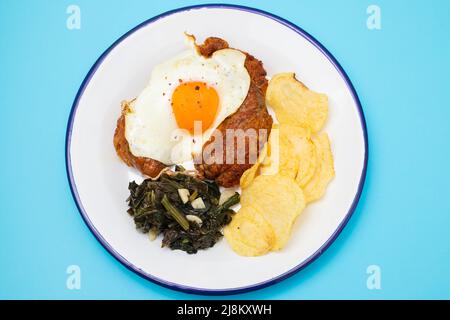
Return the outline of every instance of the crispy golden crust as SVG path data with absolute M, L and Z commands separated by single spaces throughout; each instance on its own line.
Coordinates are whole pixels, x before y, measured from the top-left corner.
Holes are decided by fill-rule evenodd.
M 223 121 L 218 128 L 224 135 L 226 129 L 267 129 L 267 135 L 264 142 L 267 140 L 272 124 L 272 117 L 268 114 L 265 102 L 265 93 L 267 88 L 268 82 L 265 77 L 266 73 L 261 62 L 246 52 L 247 57 L 245 62 L 245 66 L 250 76 L 251 80 L 249 91 L 246 98 L 238 110 Z M 129 166 L 133 166 L 146 175 L 153 177 L 157 176 L 161 170 L 168 166 L 160 162 L 151 158 L 139 157 L 135 157 L 131 152 L 127 141 L 125 137 L 125 119 L 126 103 L 118 120 L 114 136 L 114 146 L 119 157 Z M 239 184 L 239 180 L 244 171 L 252 166 L 249 160 L 249 151 L 246 147 L 245 154 L 245 164 L 237 164 L 237 152 L 234 152 L 235 156 L 234 164 L 225 164 L 226 152 L 224 152 L 224 164 L 199 164 L 195 166 L 199 174 L 209 179 L 214 179 L 220 186 L 229 187 Z M 206 39 L 202 45 L 197 46 L 199 53 L 206 57 L 210 56 L 216 51 L 230 47 L 226 41 L 219 38 L 211 37 Z M 202 147 L 204 148 L 214 141 L 210 140 Z
M 265 94 L 268 83 L 262 62 L 246 52 L 246 56 L 245 66 L 250 76 L 251 80 L 249 91 L 245 100 L 236 112 L 228 117 L 221 123 L 217 129 L 221 131 L 224 138 L 226 129 L 243 129 L 241 130 L 253 129 L 257 130 L 258 138 L 266 142 L 271 130 L 273 120 L 267 110 L 265 103 Z M 224 139 L 223 151 L 223 158 L 220 164 L 197 164 L 196 167 L 200 174 L 209 179 L 213 179 L 220 185 L 226 187 L 231 187 L 239 184 L 240 178 L 244 172 L 252 166 L 249 155 L 249 139 L 246 138 L 245 161 L 243 164 L 238 164 L 237 140 L 235 138 L 234 149 L 234 159 L 233 164 L 226 164 L 226 139 Z M 201 48 L 206 45 L 210 48 L 219 46 L 211 43 L 218 42 L 223 43 L 218 40 L 205 41 L 204 46 L 199 46 L 200 52 L 209 50 Z M 259 129 L 265 129 L 267 133 L 264 137 L 259 136 Z M 209 141 L 204 144 L 203 149 L 215 141 L 213 137 Z

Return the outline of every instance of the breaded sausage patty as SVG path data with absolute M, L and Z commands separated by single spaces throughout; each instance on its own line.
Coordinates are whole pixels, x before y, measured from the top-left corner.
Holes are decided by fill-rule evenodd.
M 245 67 L 250 75 L 251 81 L 248 93 L 244 101 L 235 113 L 227 117 L 217 128 L 224 136 L 227 129 L 241 130 L 254 129 L 256 130 L 263 129 L 267 130 L 267 134 L 264 139 L 266 142 L 272 125 L 272 119 L 266 108 L 265 101 L 265 93 L 267 88 L 268 82 L 265 77 L 266 73 L 261 62 L 249 54 L 244 52 L 246 55 Z M 114 146 L 119 157 L 129 166 L 135 167 L 145 175 L 152 177 L 157 176 L 166 165 L 156 160 L 150 158 L 134 156 L 130 151 L 128 142 L 125 137 L 125 113 L 127 109 L 128 103 L 124 102 L 122 108 L 122 114 L 118 120 L 114 136 Z M 237 157 L 238 152 L 234 152 L 235 161 L 231 163 L 226 164 L 226 148 L 224 139 L 224 149 L 223 160 L 218 163 L 208 164 L 204 163 L 196 164 L 196 168 L 201 176 L 210 179 L 216 180 L 217 183 L 225 187 L 230 187 L 239 184 L 239 180 L 244 171 L 251 167 L 249 152 L 249 147 L 245 151 L 245 159 L 244 163 L 238 164 Z M 205 40 L 203 44 L 197 46 L 199 53 L 206 57 L 210 57 L 215 51 L 228 48 L 228 44 L 224 39 L 210 37 Z M 203 149 L 215 140 L 212 138 L 204 144 Z

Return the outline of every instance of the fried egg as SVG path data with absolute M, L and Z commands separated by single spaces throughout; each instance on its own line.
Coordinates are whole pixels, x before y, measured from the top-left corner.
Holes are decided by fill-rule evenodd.
M 209 139 L 213 131 L 227 117 L 237 111 L 247 96 L 250 85 L 250 77 L 245 66 L 246 55 L 238 50 L 228 48 L 219 50 L 213 53 L 211 57 L 206 58 L 198 52 L 194 36 L 186 36 L 190 48 L 173 58 L 158 65 L 153 69 L 148 85 L 137 98 L 130 105 L 125 115 L 125 136 L 129 144 L 130 151 L 134 156 L 151 158 L 162 162 L 167 165 L 188 161 L 192 159 L 192 152 L 201 149 L 201 145 Z

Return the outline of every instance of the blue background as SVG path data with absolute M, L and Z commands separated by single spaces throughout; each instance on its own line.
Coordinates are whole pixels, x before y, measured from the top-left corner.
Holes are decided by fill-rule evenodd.
M 370 152 L 367 181 L 357 211 L 337 240 L 318 260 L 301 272 L 281 283 L 259 291 L 238 295 L 232 298 L 271 299 L 351 298 L 450 298 L 450 145 L 450 105 L 449 101 L 450 77 L 450 1 L 357 0 L 337 1 L 255 1 L 228 2 L 256 7 L 279 15 L 297 24 L 313 35 L 333 53 L 351 78 L 361 99 L 368 125 Z M 0 144 L 0 298 L 56 298 L 60 299 L 103 298 L 163 299 L 200 297 L 172 291 L 146 281 L 125 268 L 104 250 L 82 221 L 71 195 L 65 172 L 64 153 L 66 124 L 74 97 L 88 70 L 103 51 L 124 33 L 141 22 L 159 13 L 182 6 L 201 3 L 197 1 L 100 1 L 84 0 L 62 1 L 2 1 L 0 5 Z M 382 30 L 372 32 L 366 28 L 366 8 L 371 4 L 379 5 L 382 12 Z M 66 7 L 72 3 L 81 7 L 82 29 L 70 31 L 66 27 Z M 66 267 L 73 264 L 80 265 L 82 273 L 81 290 L 67 290 L 66 285 Z M 368 290 L 366 268 L 371 264 L 379 265 L 382 273 L 382 290 Z

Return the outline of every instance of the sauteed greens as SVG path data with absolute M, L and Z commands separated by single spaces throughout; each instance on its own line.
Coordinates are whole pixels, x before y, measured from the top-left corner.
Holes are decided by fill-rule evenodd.
M 145 233 L 149 233 L 151 238 L 155 238 L 159 234 L 163 234 L 162 246 L 185 251 L 191 255 L 199 250 L 211 247 L 223 236 L 221 229 L 231 221 L 231 217 L 234 212 L 230 207 L 239 202 L 239 193 L 224 192 L 221 198 L 221 193 L 216 183 L 208 180 L 201 180 L 181 167 L 176 167 L 177 172 L 169 171 L 164 172 L 156 179 L 146 179 L 140 185 L 133 181 L 129 185 L 130 195 L 127 200 L 129 207 L 128 213 L 133 217 L 137 229 Z

